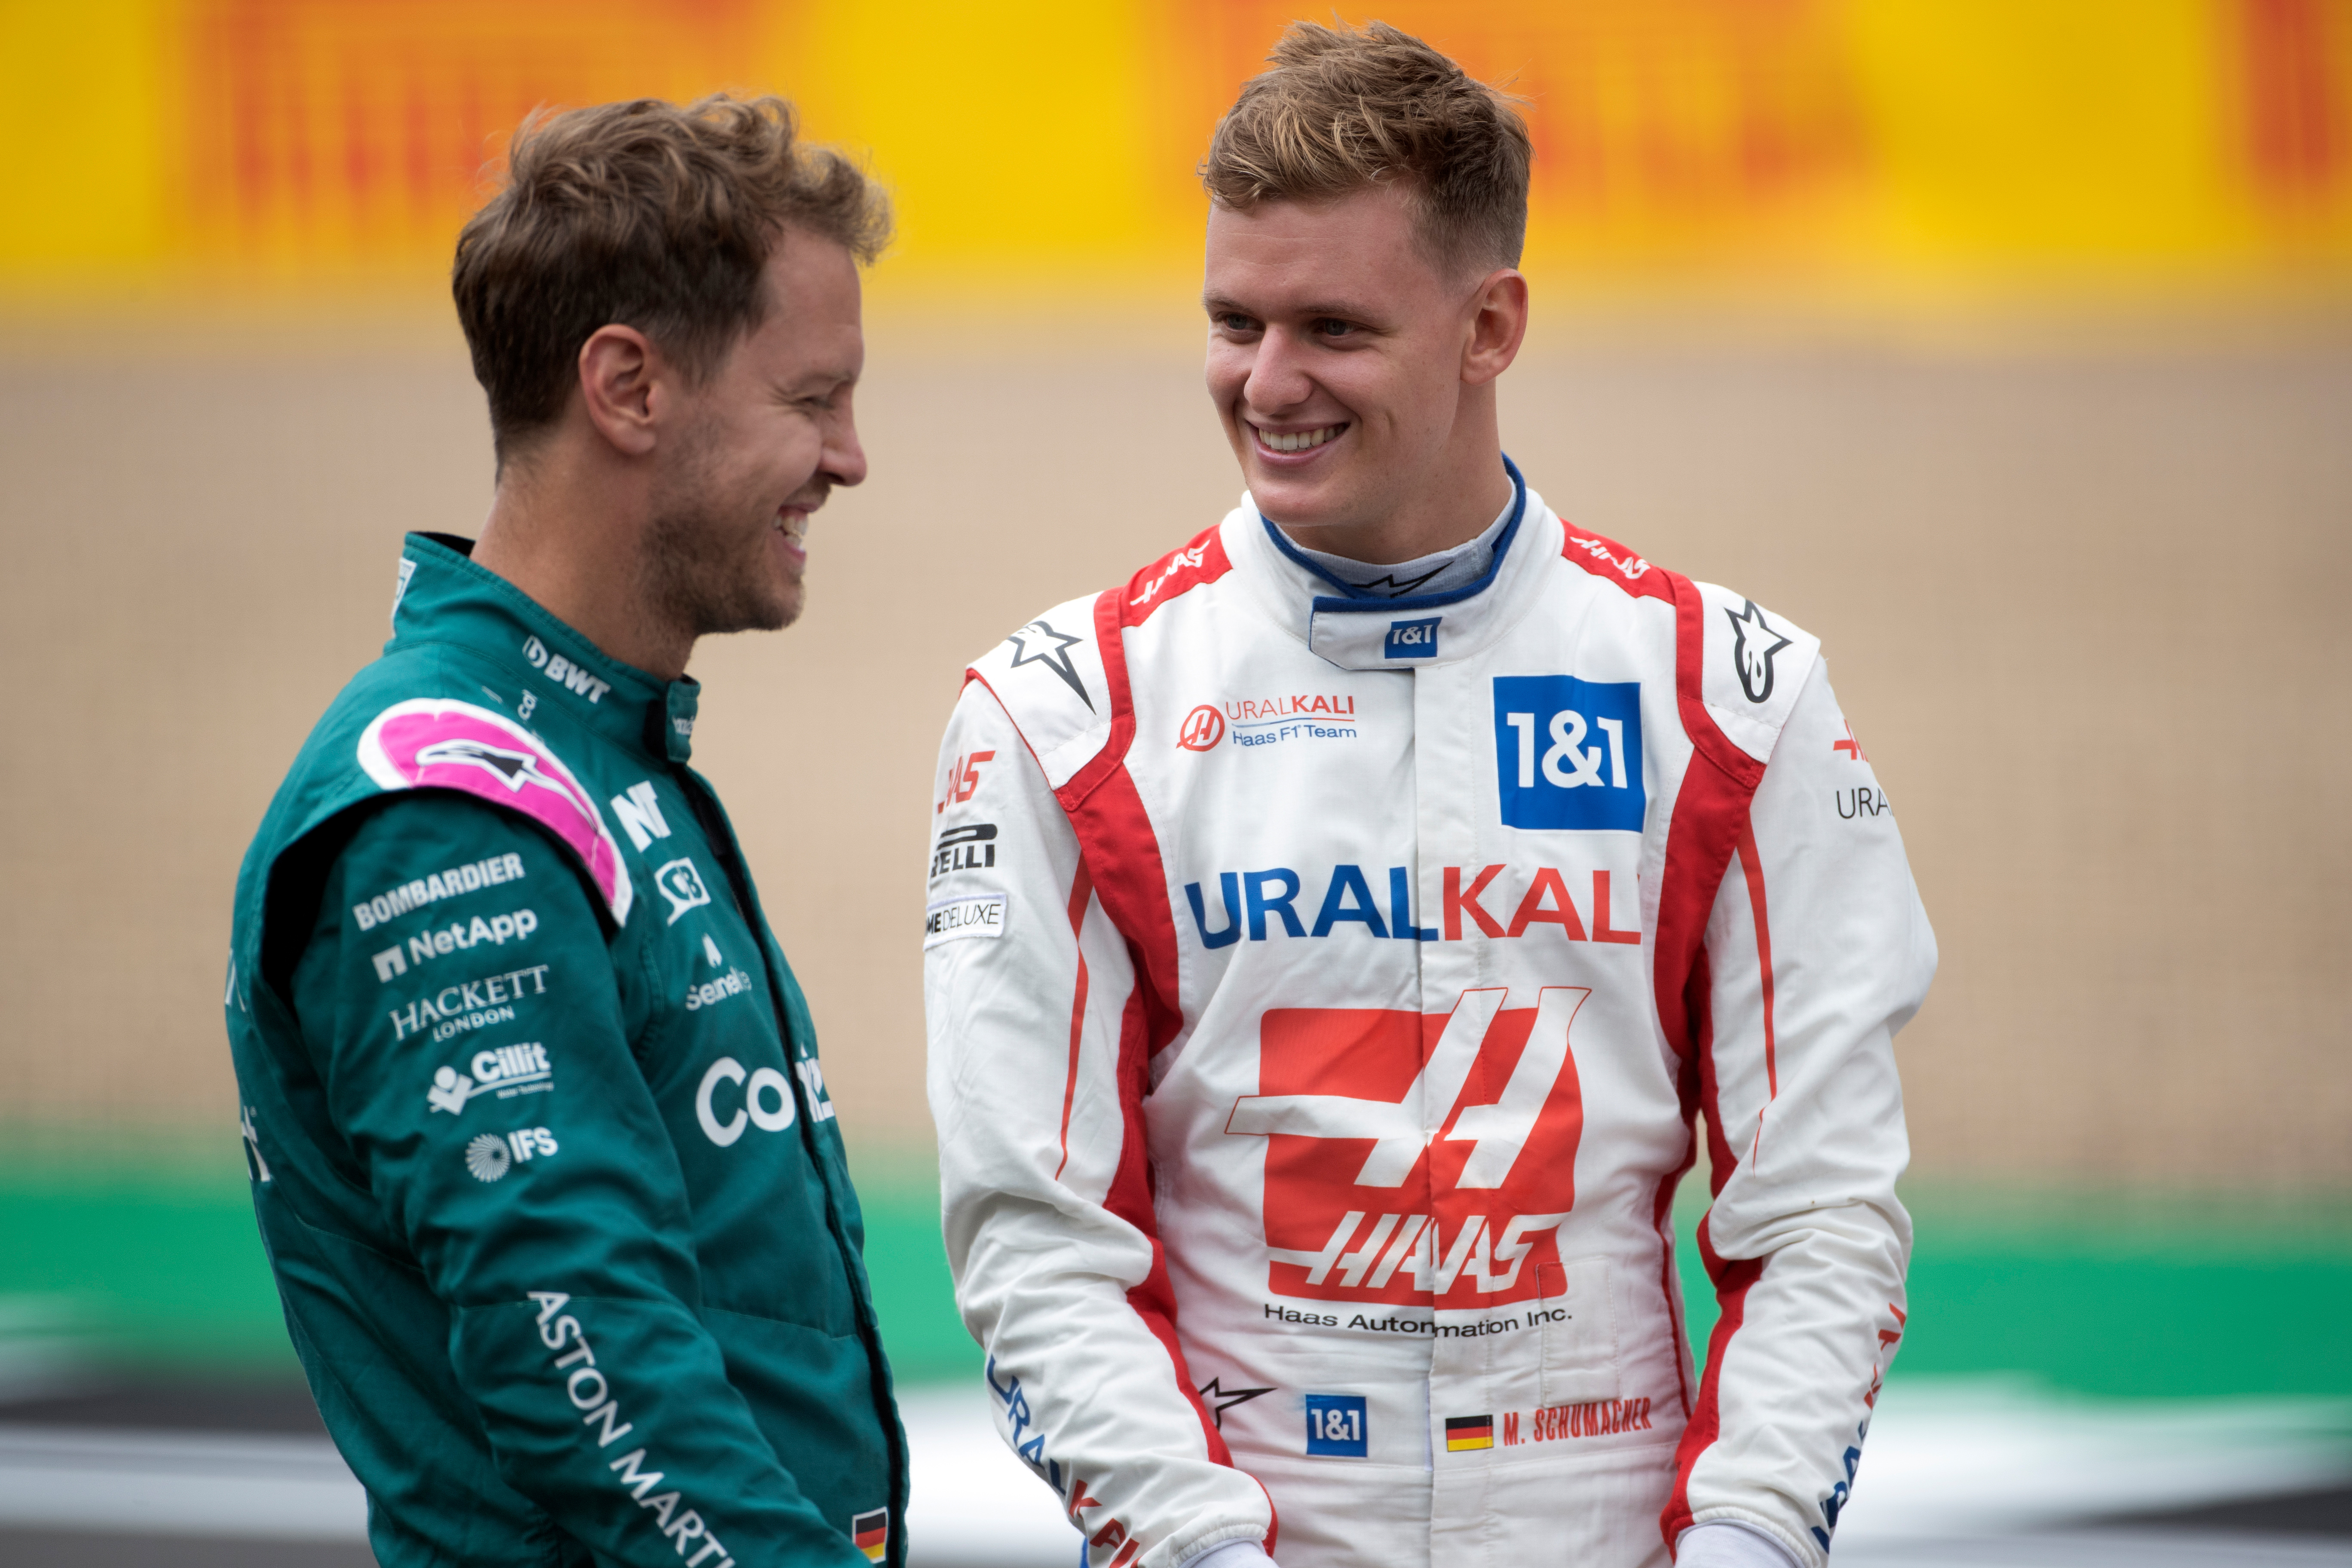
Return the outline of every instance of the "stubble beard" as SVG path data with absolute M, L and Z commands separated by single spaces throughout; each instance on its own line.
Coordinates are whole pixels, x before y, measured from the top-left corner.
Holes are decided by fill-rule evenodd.
M 706 449 L 686 455 L 676 480 L 666 488 L 644 535 L 638 568 L 645 603 L 653 617 L 691 639 L 741 631 L 782 629 L 798 617 L 800 595 L 775 589 L 770 534 L 775 525 L 772 516 L 759 531 L 747 532 L 743 517 L 755 501 L 730 498 L 720 487 Z

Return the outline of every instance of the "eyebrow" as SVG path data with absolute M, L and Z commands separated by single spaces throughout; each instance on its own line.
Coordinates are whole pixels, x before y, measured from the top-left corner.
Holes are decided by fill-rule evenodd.
M 1327 301 L 1307 303 L 1288 313 L 1313 318 L 1337 318 L 1355 321 L 1367 321 L 1371 318 L 1361 307 L 1347 302 Z M 1257 318 L 1259 312 L 1240 302 L 1221 297 L 1203 295 L 1203 309 L 1213 313 L 1230 310 Z

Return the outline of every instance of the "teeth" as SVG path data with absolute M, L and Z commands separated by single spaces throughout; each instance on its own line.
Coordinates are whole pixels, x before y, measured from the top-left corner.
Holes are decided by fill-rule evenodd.
M 1262 429 L 1258 431 L 1259 437 L 1270 450 L 1287 453 L 1307 450 L 1318 447 L 1336 437 L 1345 428 L 1345 425 L 1334 425 L 1313 430 L 1286 434 L 1280 434 Z
M 797 542 L 805 540 L 810 521 L 810 515 L 804 511 L 794 515 L 779 518 L 779 525 L 787 535 Z

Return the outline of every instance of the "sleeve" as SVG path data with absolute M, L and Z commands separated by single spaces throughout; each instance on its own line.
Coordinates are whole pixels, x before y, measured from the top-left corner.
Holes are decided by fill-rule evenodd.
M 321 910 L 293 973 L 293 1000 L 337 1130 L 351 1148 L 382 1211 L 449 1311 L 448 1357 L 486 1431 L 500 1476 L 606 1563 L 729 1568 L 736 1562 L 865 1564 L 865 1556 L 803 1497 L 761 1433 L 701 1320 L 685 1184 L 664 1122 L 635 1060 L 601 907 L 569 857 L 531 826 L 488 805 L 437 792 L 398 799 L 366 818 L 326 872 Z
M 1095 900 L 1076 836 L 1019 732 L 982 682 L 968 683 L 943 741 L 925 949 L 929 1100 L 940 1140 L 945 1239 L 964 1322 L 984 1349 L 1000 1431 L 1087 1537 L 1094 1568 L 1173 1568 L 1225 1542 L 1269 1542 L 1273 1507 L 1259 1483 L 1234 1467 L 1192 1389 L 1176 1340 L 1146 1179 L 1141 1107 L 1146 1067 L 1135 969 L 1125 943 Z
M 1670 1541 L 1693 1523 L 1736 1522 L 1769 1536 L 1808 1568 L 1821 1568 L 1851 1489 L 1881 1380 L 1904 1331 L 1911 1223 L 1895 1191 L 1909 1155 L 1892 1038 L 1921 1005 L 1936 966 L 1936 948 L 1886 798 L 1817 663 L 1776 742 L 1706 926 L 1700 1074 L 1716 1194 L 1698 1241 L 1721 1308 L 1663 1525 Z

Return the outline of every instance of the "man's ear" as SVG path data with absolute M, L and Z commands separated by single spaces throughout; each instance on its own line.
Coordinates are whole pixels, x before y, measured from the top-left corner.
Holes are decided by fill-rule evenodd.
M 633 458 L 647 456 L 656 445 L 657 421 L 676 394 L 675 372 L 644 333 L 632 327 L 615 323 L 598 328 L 582 345 L 577 363 L 579 383 L 588 417 L 600 435 L 621 454 Z
M 1510 366 L 1520 348 L 1528 321 L 1529 300 L 1527 280 L 1517 269 L 1506 268 L 1491 273 L 1479 286 L 1474 300 L 1471 329 L 1465 348 L 1462 374 L 1465 384 L 1477 386 L 1490 383 Z

